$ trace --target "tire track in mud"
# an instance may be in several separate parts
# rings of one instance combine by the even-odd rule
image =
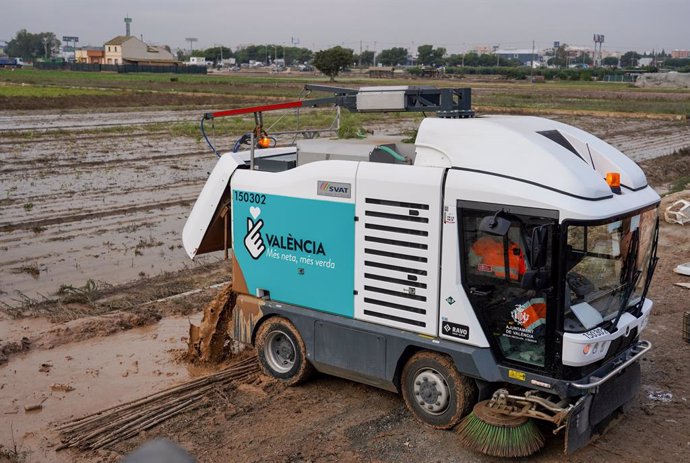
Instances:
[[[63,284],[81,286],[89,279],[115,284],[186,267],[190,262],[181,246],[181,230],[188,213],[216,159],[209,151],[204,151],[199,141],[188,137],[166,137],[164,133],[136,132],[125,136],[79,136],[74,139],[72,133],[61,133],[53,138],[43,137],[40,143],[18,144],[0,149],[0,305],[22,306],[51,295]],[[130,115],[130,120],[145,117],[145,113]],[[200,263],[215,260],[201,258]]]
[[[155,209],[163,209],[175,206],[187,206],[191,205],[191,199],[183,199],[181,200],[175,200],[167,202],[160,202],[138,206],[131,206],[103,211],[93,211],[84,213],[68,215],[64,217],[50,217],[42,219],[4,224],[0,223],[0,232],[10,232],[22,228],[26,229],[41,226],[47,226],[71,222],[96,219],[111,216],[122,215]]]
[[[121,168],[135,165],[147,160],[157,162],[188,157],[198,157],[202,155],[208,155],[209,151],[184,151],[179,153],[165,154],[144,158],[123,160],[119,159],[84,161],[79,161],[77,156],[66,159],[60,159],[64,162],[57,162],[51,165],[52,168],[67,169],[74,168],[105,167],[115,165]],[[0,167],[0,174],[18,172],[25,172],[45,170],[45,166],[36,164],[41,160],[30,160],[10,161],[3,164],[18,167],[14,168],[8,168]]]

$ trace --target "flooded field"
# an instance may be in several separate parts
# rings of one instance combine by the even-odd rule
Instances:
[[[22,295],[34,299],[52,295],[63,285],[81,286],[89,279],[114,284],[192,264],[181,248],[180,233],[186,216],[216,159],[192,139],[134,135],[126,137],[95,137],[73,140],[68,137],[44,140],[39,142],[14,144],[4,155],[0,173],[2,185],[0,204],[1,300],[10,305],[22,300]]]

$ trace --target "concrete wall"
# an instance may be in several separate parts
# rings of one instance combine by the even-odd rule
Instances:
[[[668,73],[652,73],[640,75],[636,81],[635,86],[638,87],[650,87],[673,88],[690,88],[690,73],[684,73],[670,72]]]

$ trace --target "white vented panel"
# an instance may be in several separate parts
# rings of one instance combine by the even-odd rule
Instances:
[[[360,163],[357,175],[355,259],[355,318],[379,324],[435,336],[437,332],[438,317],[441,210],[441,187],[444,169],[372,163]]]

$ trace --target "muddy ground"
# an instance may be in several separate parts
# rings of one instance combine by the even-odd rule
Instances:
[[[0,457],[40,461],[112,462],[148,439],[162,435],[176,441],[202,461],[492,461],[463,450],[452,432],[435,431],[419,425],[404,409],[400,396],[329,376],[319,376],[300,388],[286,388],[263,376],[208,398],[201,409],[185,414],[109,450],[54,452],[59,440],[54,424],[136,398],[208,372],[179,361],[186,339],[189,320],[197,321],[200,309],[229,277],[228,264],[215,255],[191,263],[181,248],[180,234],[185,218],[216,159],[198,139],[142,130],[140,124],[198,118],[199,111],[135,111],[116,113],[31,113],[0,113],[0,403]],[[690,228],[663,224],[659,252],[661,259],[650,295],[656,307],[646,336],[656,347],[643,363],[643,389],[628,416],[601,439],[571,457],[568,461],[681,461],[690,454],[688,399],[690,395],[690,345],[681,342],[681,314],[690,308],[690,291],[672,284],[683,279],[670,270],[680,262],[690,261]],[[648,171],[650,181],[661,191],[668,191],[690,172],[687,152],[659,158],[690,145],[690,130],[686,122],[559,116],[559,119],[595,133],[625,151]],[[534,461],[560,461],[562,437],[552,438]],[[80,135],[77,124],[130,127],[126,132]],[[2,138],[2,130],[46,130],[28,138]],[[667,403],[648,398],[659,391],[672,393]],[[24,406],[42,404],[39,411],[25,412]],[[52,386],[65,384],[75,389],[68,392]],[[229,146],[231,137],[223,137],[220,143]],[[371,124],[375,131],[385,130],[381,124]]]

